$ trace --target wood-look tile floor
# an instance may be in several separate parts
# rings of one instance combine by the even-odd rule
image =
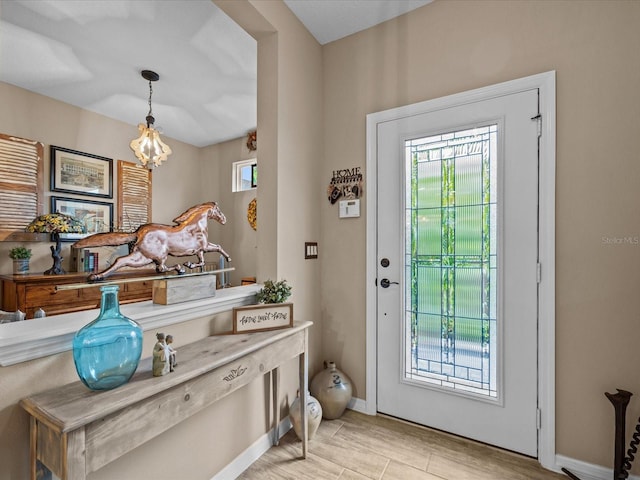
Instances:
[[[370,416],[347,410],[341,418],[336,420],[323,420],[316,434],[309,444],[309,451],[306,460],[301,459],[301,444],[292,429],[282,438],[279,446],[273,447],[246,470],[239,478],[249,480],[328,480],[332,479],[349,480],[511,480],[568,480],[565,476],[544,469],[533,459],[430,429],[417,426],[382,416]]]

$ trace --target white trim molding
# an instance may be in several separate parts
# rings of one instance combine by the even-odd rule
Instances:
[[[348,404],[347,407],[348,408],[357,412],[365,414],[370,414],[367,410],[367,406],[366,401],[363,400],[359,398],[353,397]]]
[[[555,241],[556,99],[555,71],[543,73],[461,93],[367,115],[366,124],[366,168],[368,180],[368,192],[366,246],[366,396],[364,412],[375,415],[377,408],[377,310],[376,304],[377,244],[377,128],[380,123],[411,115],[533,89],[539,89],[539,110],[541,117],[539,188],[539,262],[541,266],[538,300],[538,407],[541,413],[538,440],[538,460],[543,467],[552,470],[557,469],[555,449]]]
[[[0,327],[0,366],[7,366],[71,350],[73,337],[78,330],[98,316],[98,309],[84,311],[4,324]],[[147,301],[122,305],[121,310],[124,315],[138,322],[144,331],[151,330],[231,310],[235,307],[255,303],[255,295],[261,285],[256,284],[217,290],[215,296],[205,299],[168,305],[155,304],[151,301]]]
[[[270,431],[264,434],[255,441],[251,446],[246,449],[231,462],[215,475],[210,480],[234,480],[248,468],[273,446],[273,438],[274,432],[272,428]],[[281,438],[293,427],[288,416],[280,422],[278,431],[280,432],[279,438]]]
[[[210,480],[232,480],[236,478],[248,468],[259,458],[271,448],[274,432],[272,428],[271,430],[263,435],[212,478]],[[362,413],[368,413],[364,411],[365,406],[365,402],[361,399],[353,397],[349,403],[348,408]],[[280,432],[279,438],[282,438],[292,427],[289,415],[280,422],[278,431]]]
[[[582,480],[610,480],[613,476],[613,469],[585,462],[561,455],[556,455],[556,462],[557,466],[555,470],[559,472],[563,466],[564,467]],[[640,480],[640,478],[636,475],[631,475],[627,478],[631,480]]]

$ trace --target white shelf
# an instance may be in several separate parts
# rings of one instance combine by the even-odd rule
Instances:
[[[99,309],[83,311],[5,324],[0,325],[0,366],[7,366],[71,350],[73,337],[78,330],[97,317]],[[170,305],[160,305],[147,301],[121,305],[121,312],[126,316],[138,322],[145,331],[159,328],[230,310],[236,307],[255,303],[255,293],[263,286],[258,284],[234,287],[217,290],[214,297]]]

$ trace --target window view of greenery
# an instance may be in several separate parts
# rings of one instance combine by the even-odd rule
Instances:
[[[497,351],[496,313],[497,271],[496,195],[497,191],[497,125],[454,132],[406,141],[406,259],[405,298],[409,356],[406,363],[406,378],[492,397],[497,397],[496,373]]]

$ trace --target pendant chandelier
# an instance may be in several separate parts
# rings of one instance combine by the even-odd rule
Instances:
[[[138,126],[140,136],[130,142],[130,146],[143,167],[151,169],[161,165],[172,152],[171,148],[163,142],[158,131],[153,127],[155,120],[152,114],[152,82],[159,80],[159,75],[152,71],[144,69],[141,73],[142,77],[149,81],[149,111],[146,120],[146,126],[142,122]]]

